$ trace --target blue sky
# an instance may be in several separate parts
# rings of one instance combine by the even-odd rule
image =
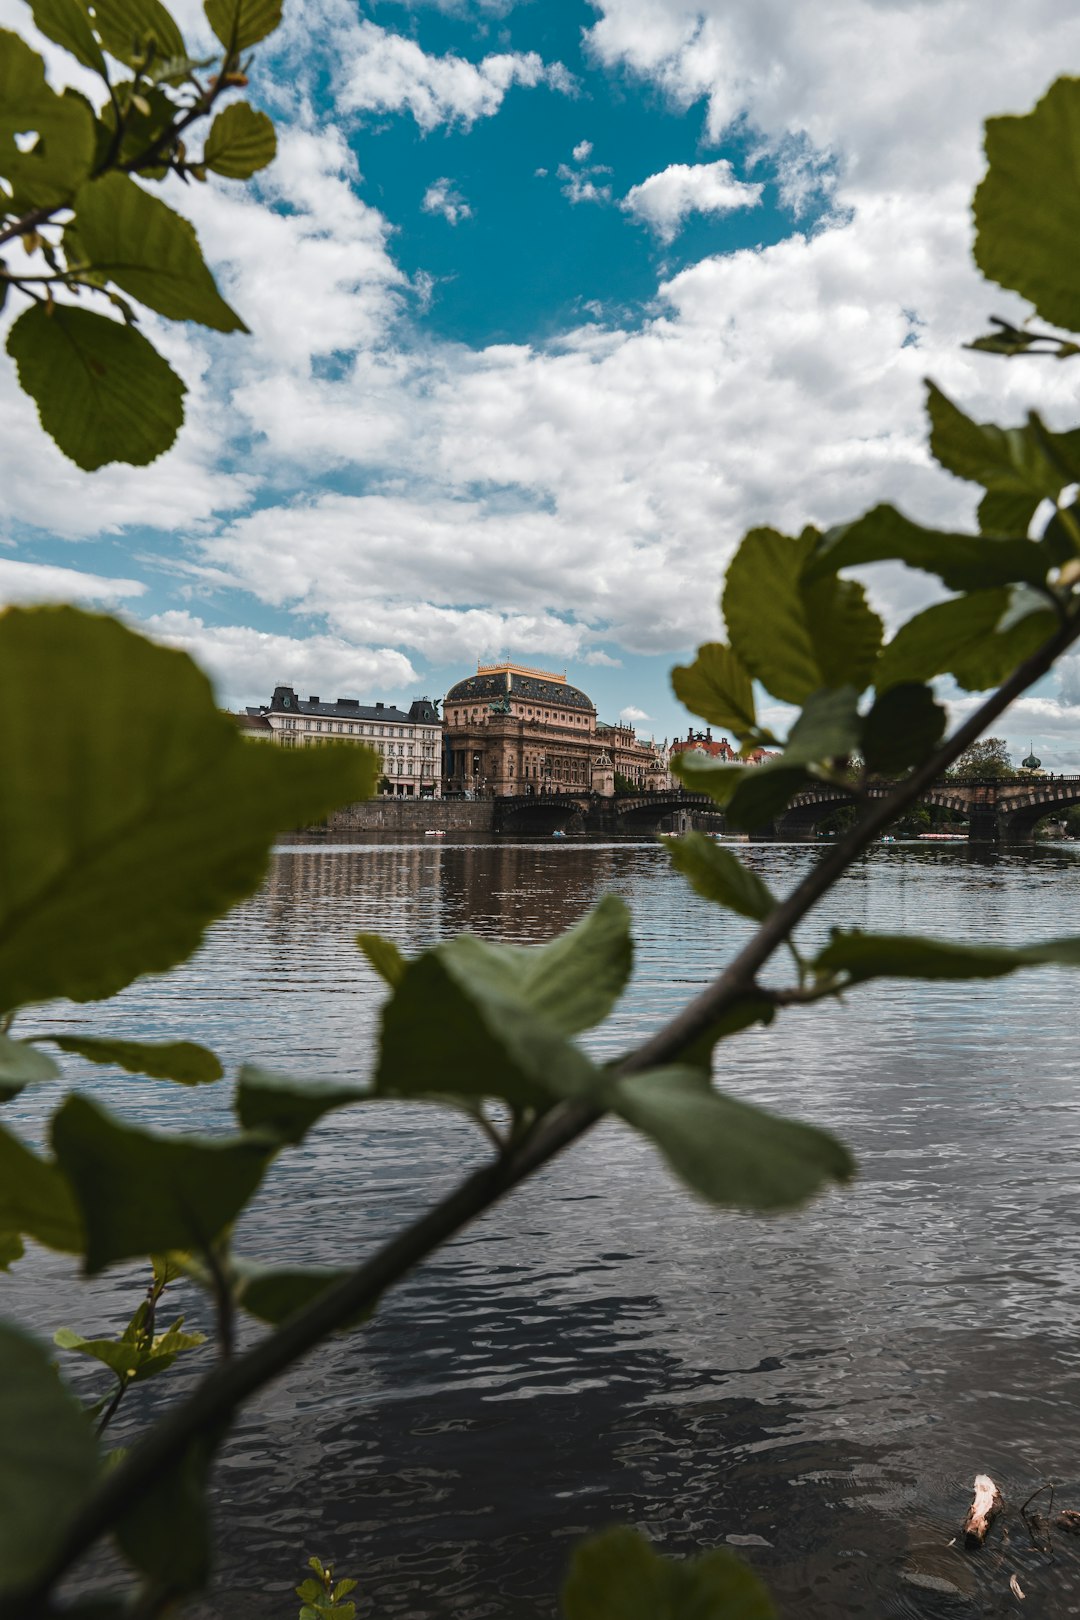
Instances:
[[[978,0],[817,0],[795,9],[777,0],[442,1],[286,0],[285,28],[257,58],[252,85],[279,125],[280,157],[254,187],[174,188],[169,201],[193,220],[223,289],[251,326],[250,338],[221,338],[192,327],[152,327],[189,385],[189,420],[175,449],[152,469],[79,474],[43,439],[30,406],[0,370],[0,426],[9,461],[0,489],[0,598],[69,597],[115,610],[202,660],[230,704],[261,700],[279,679],[305,690],[399,701],[444,690],[477,662],[502,655],[570,674],[609,719],[627,712],[645,733],[672,736],[689,722],[668,691],[667,670],[721,630],[716,599],[724,563],[749,525],[839,521],[885,498],[927,521],[968,521],[973,494],[930,465],[924,448],[923,377],[930,372],[975,414],[1018,419],[1033,400],[1070,420],[1075,384],[994,364],[961,349],[989,312],[1022,314],[1022,307],[980,283],[970,264],[967,198],[980,170],[980,126],[987,113],[1028,106],[1064,62],[1080,63],[1080,20],[1066,0],[999,0],[991,39]],[[1049,766],[1080,765],[1080,668],[1069,667],[1014,718],[1018,747],[1034,735]],[[922,576],[879,569],[872,586],[888,621],[930,597]],[[22,0],[0,0],[0,23],[29,31]],[[204,29],[196,0],[176,5],[190,42]],[[43,46],[58,83],[61,53]]]

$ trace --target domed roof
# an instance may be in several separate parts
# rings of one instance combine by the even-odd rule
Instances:
[[[491,668],[484,668],[452,686],[447,693],[443,706],[445,715],[447,706],[457,703],[485,704],[508,696],[524,702],[538,702],[571,709],[592,711],[595,707],[583,691],[546,672],[526,670],[513,664]]]
[[[1022,761],[1022,767],[1026,770],[1038,770],[1041,766],[1041,760],[1032,753]]]

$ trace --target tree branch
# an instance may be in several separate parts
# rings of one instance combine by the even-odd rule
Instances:
[[[558,1105],[497,1161],[480,1169],[352,1272],[243,1355],[217,1367],[183,1402],[171,1409],[100,1483],[73,1521],[44,1573],[30,1590],[0,1597],[0,1620],[25,1620],[61,1576],[159,1477],[182,1458],[193,1440],[220,1427],[241,1403],[268,1384],[348,1320],[370,1307],[395,1283],[595,1125],[605,1110],[584,1098]],[[739,1000],[763,994],[754,984],[758,971],[835,882],[880,834],[1024,691],[1049,670],[1056,658],[1080,636],[1080,609],[980,707],[927,762],[904,779],[889,796],[870,805],[860,821],[822,857],[717,978],[649,1040],[625,1057],[611,1073],[616,1077],[670,1064]]]

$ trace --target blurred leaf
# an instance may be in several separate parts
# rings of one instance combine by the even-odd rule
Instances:
[[[0,1229],[31,1237],[48,1247],[70,1253],[82,1253],[85,1241],[80,1217],[66,1179],[55,1163],[41,1159],[17,1137],[0,1125]]]
[[[225,1432],[221,1429],[212,1437],[200,1436],[193,1440],[179,1461],[157,1475],[133,1507],[129,1509],[116,1528],[116,1539],[122,1551],[135,1568],[173,1591],[191,1591],[205,1584],[210,1571],[212,1552],[212,1526],[206,1496],[211,1463]]]
[[[56,1079],[60,1071],[52,1059],[32,1045],[0,1034],[0,1102],[10,1099],[19,1094],[26,1085]]]
[[[282,0],[204,0],[204,10],[211,27],[219,40],[229,51],[243,51],[260,41],[276,29],[280,23],[282,11]]]
[[[92,0],[95,26],[105,48],[112,56],[129,67],[141,66],[150,55],[152,62],[187,56],[186,46],[176,22],[159,0]]]
[[[264,1129],[292,1144],[301,1142],[309,1128],[331,1110],[369,1099],[372,1094],[370,1086],[355,1086],[332,1081],[299,1079],[245,1064],[239,1071],[236,1096],[236,1112],[241,1125],[248,1130]]]
[[[208,681],[185,655],[152,645],[115,622],[66,608],[9,610],[0,616],[0,686],[22,696],[0,710],[0,757],[4,759],[5,785],[0,808],[0,1009],[63,995],[81,1002],[111,995],[142,973],[165,971],[195,950],[207,925],[260,883],[275,833],[317,819],[337,804],[368,797],[378,779],[378,756],[358,745],[299,751],[246,744],[229,717],[218,712]]]
[[[776,1620],[776,1611],[763,1584],[734,1554],[720,1548],[683,1561],[659,1555],[644,1537],[628,1526],[619,1526],[581,1542],[576,1548],[562,1595],[562,1608],[567,1620]]]
[[[1024,427],[1004,429],[993,424],[977,424],[948,399],[931,381],[927,383],[927,406],[931,424],[930,448],[938,463],[957,476],[980,485],[998,497],[998,504],[980,510],[980,526],[984,532],[1025,536],[1036,506],[1043,499],[1056,500],[1064,487],[1080,479],[1080,430],[1062,434],[1051,433],[1033,412]],[[996,525],[1015,515],[1024,519],[1019,526],[987,528],[990,517]]]
[[[926,685],[904,682],[879,693],[871,710],[863,722],[862,753],[867,770],[889,774],[903,771],[923,763],[934,750],[944,733],[947,717],[945,708],[934,701],[933,694]]]
[[[1073,561],[1080,549],[1074,537],[1080,526],[1080,501],[1074,501],[1053,513],[1040,538],[1040,543],[1055,562],[1061,564]]]
[[[726,822],[732,829],[751,832],[764,827],[777,816],[783,813],[797,794],[812,783],[811,773],[801,767],[791,767],[778,762],[768,762],[763,766],[747,771],[737,784],[726,808]]]
[[[1031,494],[1002,492],[994,490],[987,493],[978,504],[978,520],[980,533],[987,535],[1024,537],[1028,535],[1031,522],[1040,503],[1040,498]]]
[[[257,1189],[274,1148],[262,1137],[212,1138],[153,1133],[124,1123],[84,1096],[70,1095],[52,1120],[53,1148],[79,1203],[87,1231],[86,1272],[91,1276],[114,1262],[167,1250],[204,1249],[235,1220]]]
[[[81,186],[75,201],[78,237],[91,265],[105,272],[119,288],[157,312],[175,320],[192,320],[222,332],[248,331],[237,314],[224,302],[204,261],[193,226],[159,199],[151,196],[126,175],[111,171]]]
[[[94,470],[110,462],[122,461],[141,466],[152,462],[172,445],[183,419],[184,384],[142,334],[110,318],[68,305],[34,305],[19,316],[7,336],[7,351],[17,364],[20,385],[35,401],[42,426],[68,458],[84,470]]]
[[[1080,224],[1080,79],[1060,77],[1028,115],[988,118],[986,125],[987,173],[975,192],[973,206],[976,230],[974,257],[984,275],[1028,299],[1046,321],[1074,331],[1080,328],[1080,284],[1076,271]]]
[[[113,88],[115,103],[111,100],[101,109],[98,118],[96,168],[104,167],[112,150],[118,107],[122,110],[123,131],[119,146],[114,152],[113,163],[133,164],[145,154],[177,116],[177,107],[161,89],[143,83],[139,88],[137,101],[131,99],[135,87],[130,81],[116,84]],[[167,146],[158,160],[138,169],[140,176],[159,180],[167,173]],[[65,248],[78,242],[78,231],[72,224],[65,234]],[[80,262],[89,263],[88,254],[79,242],[78,250]]]
[[[751,678],[735,654],[721,643],[708,643],[699,647],[693,665],[674,667],[671,678],[674,694],[691,712],[711,724],[731,731],[740,738],[756,728],[756,718]]]
[[[44,60],[15,33],[0,27],[0,178],[7,180],[12,196],[5,208],[17,217],[26,209],[67,205],[91,169],[95,144],[93,116],[87,104],[76,94],[57,95],[46,82]],[[21,152],[15,138],[33,132],[39,137],[29,151]]]
[[[766,884],[732,852],[699,833],[691,832],[678,839],[670,841],[667,847],[673,866],[684,875],[700,895],[742,915],[759,921],[768,916],[775,907],[776,901]]]
[[[144,1043],[108,1038],[96,1038],[58,1034],[35,1037],[54,1042],[61,1050],[79,1055],[96,1064],[116,1066],[130,1073],[137,1073],[186,1085],[197,1085],[214,1082],[222,1078],[224,1070],[217,1056],[207,1048],[189,1041],[157,1043]]]
[[[810,582],[802,575],[820,537],[811,529],[795,540],[768,528],[749,531],[729,566],[723,596],[723,609],[734,650],[745,666],[777,698],[798,704],[823,687],[851,685],[860,691],[870,677],[882,636],[881,620],[869,609],[861,585],[825,574]]]
[[[203,161],[206,167],[227,178],[246,179],[272,162],[275,156],[277,144],[273,123],[266,114],[251,107],[249,103],[241,101],[230,105],[215,116],[206,140]]]
[[[91,27],[86,7],[81,0],[30,0],[34,23],[41,33],[72,53],[82,65],[106,78],[107,72],[101,49]]]
[[[1057,616],[1045,605],[1000,629],[1010,610],[1010,591],[1003,589],[973,592],[927,608],[903,625],[883,652],[877,677],[879,691],[909,682],[926,680],[949,672],[968,690],[984,690],[997,684],[1057,630]]]
[[[939,576],[948,588],[959,591],[976,590],[1022,581],[1038,586],[1046,581],[1047,558],[1036,543],[1019,539],[1002,539],[930,530],[910,521],[889,505],[880,505],[855,522],[830,529],[822,539],[806,573],[811,578],[843,568],[892,559]]]
[[[895,936],[836,930],[814,964],[815,972],[848,974],[855,983],[878,977],[929,979],[958,979],[999,977],[1027,967],[1049,964],[1080,967],[1080,938],[1069,938],[1016,948],[953,943],[910,936]]]
[[[395,988],[401,981],[407,965],[402,953],[394,942],[378,934],[361,932],[356,937],[356,943],[374,970],[391,988]]]
[[[829,1182],[845,1182],[854,1174],[855,1164],[847,1149],[833,1137],[813,1127],[772,1114],[716,1091],[697,1068],[677,1067],[621,1078],[611,1085],[608,1100],[610,1108],[654,1142],[678,1178],[712,1204],[743,1209],[770,1210],[794,1208],[822,1191]]]
[[[0,1323],[0,1592],[26,1586],[43,1570],[62,1541],[69,1522],[93,1486],[99,1467],[95,1439],[81,1407],[57,1377],[46,1347],[9,1323]]]
[[[21,1237],[15,1232],[0,1230],[0,1271],[6,1271],[24,1255],[25,1249]]]
[[[994,353],[1010,357],[1029,354],[1046,354],[1061,361],[1080,354],[1080,345],[1070,342],[1056,334],[1017,328],[1001,318],[991,316],[991,322],[995,330],[976,339],[965,346],[971,350]]]
[[[348,1271],[314,1266],[301,1267],[269,1266],[233,1257],[230,1265],[237,1280],[236,1297],[239,1306],[258,1320],[277,1326],[301,1310],[349,1275]],[[373,1309],[366,1308],[341,1325],[343,1330],[359,1326],[374,1314]]]

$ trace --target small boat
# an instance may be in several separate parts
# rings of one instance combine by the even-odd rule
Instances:
[[[565,839],[567,835],[565,831],[561,829],[557,829],[553,831],[551,836],[556,839]]]
[[[432,837],[441,838],[446,836],[445,830],[437,829],[428,829],[424,831],[426,837]]]

